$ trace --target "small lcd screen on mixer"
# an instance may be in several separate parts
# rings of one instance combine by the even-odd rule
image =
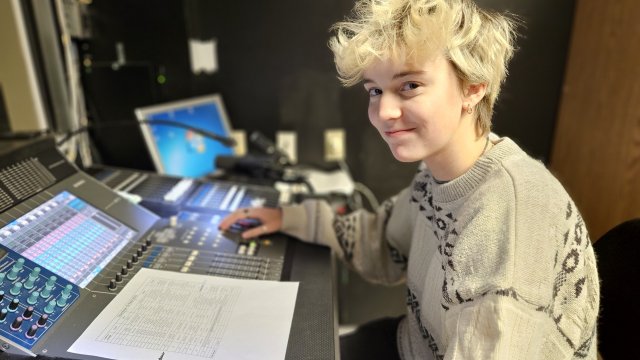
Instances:
[[[136,234],[136,232],[115,219],[68,192],[64,191],[0,229],[0,243],[43,267],[81,287],[85,287]]]

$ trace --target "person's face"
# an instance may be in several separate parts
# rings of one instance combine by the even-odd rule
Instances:
[[[387,143],[396,159],[403,162],[410,162],[423,160],[429,164],[429,159],[440,154],[451,153],[456,146],[456,141],[464,137],[458,136],[462,126],[468,127],[469,121],[463,122],[463,108],[466,104],[460,81],[456,75],[454,68],[443,55],[418,65],[411,65],[386,61],[377,62],[364,72],[364,86],[370,97],[368,111],[369,119]]]

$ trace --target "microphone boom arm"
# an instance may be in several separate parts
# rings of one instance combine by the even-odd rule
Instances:
[[[235,139],[218,135],[209,131],[194,127],[186,125],[176,121],[161,119],[144,119],[138,121],[141,123],[155,125],[153,124],[162,125],[167,125],[167,126],[183,128],[189,130],[190,130],[203,136],[217,141],[228,147],[235,147],[236,143]]]

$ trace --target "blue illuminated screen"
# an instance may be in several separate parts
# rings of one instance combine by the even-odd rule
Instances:
[[[156,124],[147,124],[151,131],[153,142],[152,146],[156,147],[158,157],[165,174],[184,177],[201,177],[215,171],[215,158],[220,155],[234,155],[233,147],[227,147],[219,142],[196,133],[191,130],[168,125]],[[151,114],[147,114],[146,119],[153,120],[169,120],[178,122],[188,126],[205,130],[224,137],[231,136],[221,113],[219,106],[213,102],[161,111]]]
[[[52,272],[83,288],[99,273],[120,250],[132,240],[136,232],[115,219],[68,192],[64,191],[0,229],[0,243],[5,246]]]

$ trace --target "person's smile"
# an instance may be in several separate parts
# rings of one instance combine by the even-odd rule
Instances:
[[[402,129],[398,129],[386,130],[384,131],[385,135],[389,138],[397,138],[411,133],[416,129],[414,128],[406,128]]]

